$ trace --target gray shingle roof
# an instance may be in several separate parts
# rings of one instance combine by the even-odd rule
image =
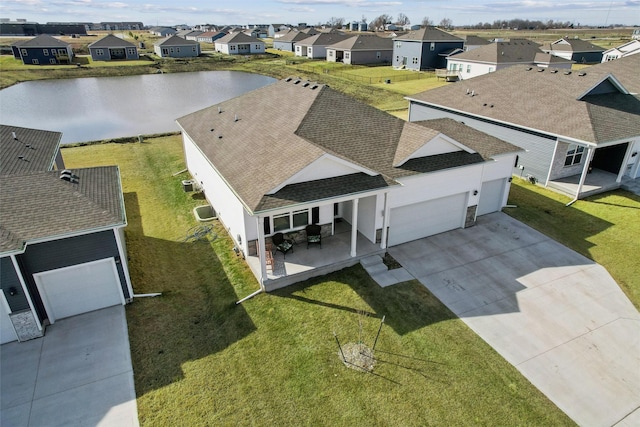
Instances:
[[[59,151],[62,133],[50,131],[33,129],[6,125],[0,125],[0,175],[14,175],[28,172],[39,171],[48,171],[52,169],[55,162],[55,158]],[[12,138],[15,131],[16,139]]]
[[[101,167],[77,169],[71,171],[79,177],[78,183],[73,183],[59,179],[59,171],[37,172],[16,176],[0,176],[0,225],[0,253],[22,250],[24,242],[52,238],[60,238],[73,233],[88,232],[99,229],[125,225],[126,221],[119,170],[116,166]]]
[[[262,40],[252,37],[244,33],[240,32],[234,32],[227,35],[216,40],[215,43],[219,43],[223,44],[230,43],[256,43],[265,44]]]
[[[154,46],[191,46],[199,44],[197,41],[184,39],[175,35],[173,35],[159,42],[154,43]]]
[[[606,50],[599,46],[593,44],[587,41],[581,39],[569,38],[563,38],[553,42],[549,45],[544,45],[544,50],[548,49],[557,51],[576,52],[602,52]]]
[[[522,63],[532,63],[537,53],[543,53],[536,43],[523,40],[513,42],[496,42],[454,55],[449,58],[452,60],[462,60],[470,62],[475,62],[497,64]]]
[[[385,50],[393,50],[393,40],[389,38],[385,38],[374,35],[357,35],[328,46],[328,47],[333,49],[354,51]]]
[[[305,46],[324,46],[333,45],[350,37],[342,34],[334,33],[318,33],[320,34],[313,35],[305,39],[298,42],[298,45]]]
[[[418,30],[411,31],[406,34],[397,37],[393,40],[425,41],[426,42],[463,41],[464,40],[437,28],[433,27],[425,27]]]
[[[596,97],[583,96],[612,74],[624,85],[635,80],[638,87],[637,71],[640,66],[640,54],[603,64],[595,65],[580,72],[566,74],[562,69],[554,73],[550,69],[540,72],[534,67],[515,66],[477,77],[472,80],[452,84],[417,94],[407,98],[453,110],[554,135],[558,135],[596,143],[640,135],[639,98],[629,95],[617,95],[615,87],[606,80],[599,88],[613,93]],[[605,125],[607,129],[615,125],[615,130],[602,131]],[[615,73],[618,66],[621,70],[620,77]],[[472,90],[475,96],[467,94],[468,89]],[[599,120],[605,117],[610,121]],[[611,103],[602,100],[610,99]]]
[[[309,37],[310,37],[310,35],[300,31],[289,31],[289,32],[281,37],[278,38],[274,41],[281,42],[287,42],[298,41],[303,40]]]
[[[489,156],[505,152],[516,152],[518,148],[503,142],[501,147],[494,138],[473,130],[464,131],[465,126],[452,120],[433,122],[438,126],[456,133],[459,142],[477,151],[476,155],[462,152],[410,161],[399,167],[393,166],[396,153],[401,152],[405,159],[441,131],[425,127],[429,123],[409,123],[325,86],[292,79],[287,79],[183,117],[177,120],[185,135],[193,141],[237,195],[251,213],[297,203],[371,190],[397,184],[396,178],[487,160]],[[324,156],[333,156],[354,164],[354,173],[345,177],[282,186],[310,164]],[[483,150],[477,148],[488,141],[494,145]]]
[[[92,48],[111,48],[109,47],[126,48],[134,47],[136,45],[126,40],[124,40],[111,34],[110,34],[92,43],[87,47]]]
[[[30,40],[22,42],[19,47],[26,48],[66,48],[71,45],[49,35],[43,34]]]

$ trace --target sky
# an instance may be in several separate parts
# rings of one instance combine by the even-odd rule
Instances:
[[[188,24],[267,24],[276,23],[291,24],[306,23],[310,25],[327,22],[332,18],[344,18],[345,22],[365,20],[370,21],[384,13],[395,18],[401,13],[407,16],[413,24],[420,24],[425,16],[437,25],[444,18],[451,20],[454,26],[468,25],[505,19],[526,19],[530,20],[571,22],[577,25],[640,25],[640,0],[418,0],[229,0],[132,0],[122,1],[100,0],[0,0],[0,18],[21,19],[42,23],[51,22],[84,22],[129,21],[142,22],[148,26]]]

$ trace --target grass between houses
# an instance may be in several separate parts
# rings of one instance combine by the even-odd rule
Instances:
[[[509,203],[519,206],[515,208],[504,208],[506,213],[542,232],[550,237],[602,265],[606,268],[635,306],[640,309],[640,275],[638,275],[638,255],[640,251],[637,236],[640,236],[640,196],[623,190],[618,190],[589,197],[578,201],[569,207],[564,206],[572,199],[521,179],[514,179],[510,192]]]
[[[189,229],[197,225],[190,210],[204,201],[182,191],[180,182],[186,175],[171,176],[184,168],[179,135],[145,139],[144,143],[90,145],[62,150],[68,168],[115,164],[120,166],[129,224],[126,233],[132,282],[136,293],[163,292],[159,298],[138,298],[126,307],[139,415],[142,425],[539,425],[572,425],[572,421],[416,281],[381,289],[359,265],[249,300],[238,306],[235,302],[259,287],[242,258],[234,256],[231,240],[217,221],[209,240],[182,242]],[[386,318],[376,349],[377,364],[372,374],[345,368],[339,358],[334,331],[343,344],[362,341],[371,347],[383,314]]]

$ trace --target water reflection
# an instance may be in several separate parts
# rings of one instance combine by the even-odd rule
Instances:
[[[69,143],[174,131],[178,129],[174,119],[271,83],[274,79],[267,76],[231,71],[202,72],[113,77],[36,81],[21,83],[0,91],[0,121],[4,124],[63,132],[62,143]]]

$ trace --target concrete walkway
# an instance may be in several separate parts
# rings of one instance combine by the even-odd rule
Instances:
[[[47,327],[45,337],[21,343],[14,342],[0,346],[0,426],[139,426],[127,327],[124,306],[116,306],[61,320]]]
[[[479,218],[477,226],[449,232],[390,248],[389,253],[472,329],[580,426],[640,426],[640,315],[604,268],[501,212]]]

